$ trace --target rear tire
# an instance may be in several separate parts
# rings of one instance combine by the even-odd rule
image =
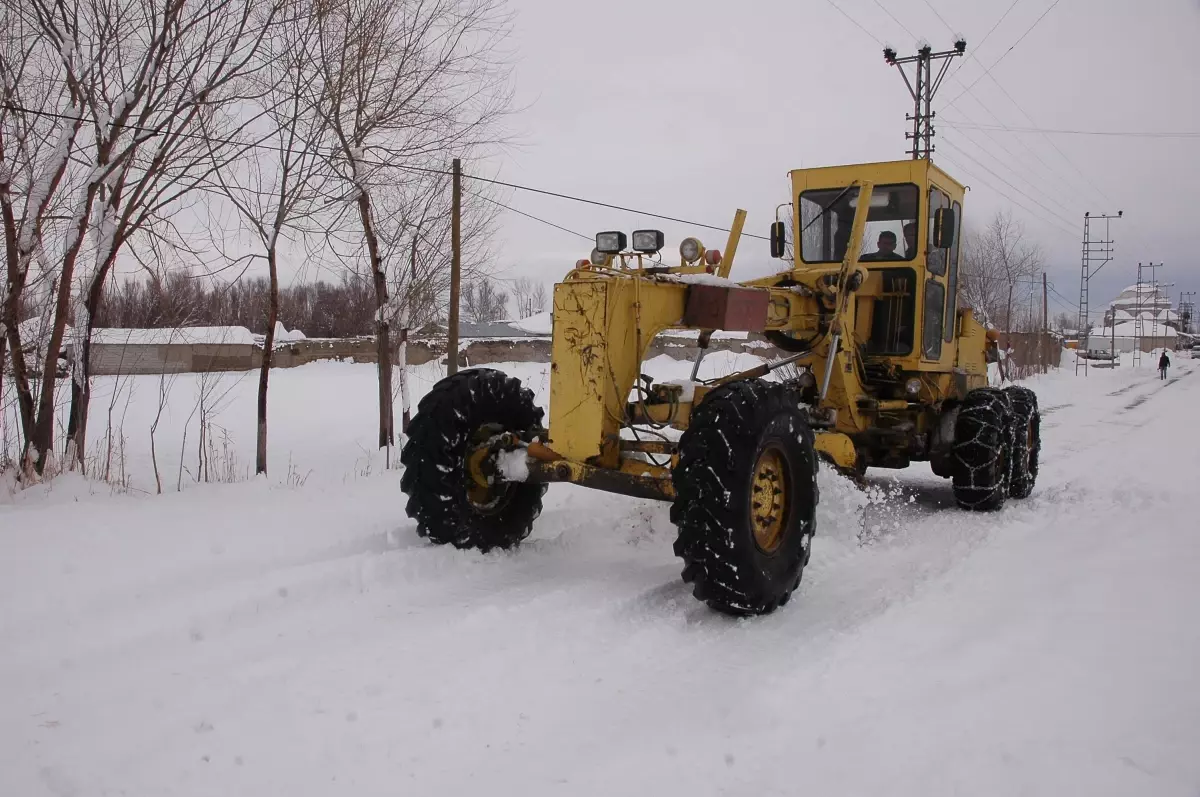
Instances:
[[[543,411],[534,404],[534,396],[519,380],[493,369],[465,370],[440,381],[420,402],[400,458],[405,468],[400,487],[408,496],[407,515],[417,521],[417,533],[435,543],[487,551],[494,548],[510,548],[527,536],[541,511],[546,484],[519,482],[495,484],[482,504],[471,499],[468,489],[473,483],[467,471],[466,455],[477,442],[482,428],[491,425],[524,437],[540,426]]]
[[[1012,463],[1009,496],[1018,499],[1027,498],[1032,492],[1038,474],[1040,449],[1040,415],[1036,394],[1028,388],[1017,386],[1006,388],[1013,412],[1012,437]]]
[[[709,393],[695,410],[679,444],[679,462],[672,475],[676,497],[670,514],[679,531],[674,551],[685,563],[681,577],[694,585],[693,595],[718,611],[739,616],[765,614],[786,603],[799,584],[810,554],[818,495],[814,440],[796,390],[757,379],[723,385]]]
[[[996,388],[979,388],[969,392],[961,404],[955,424],[954,442],[951,458],[954,496],[959,506],[965,509],[977,511],[995,511],[1002,507],[1009,492],[1012,451],[1011,439],[1012,411],[1008,395]]]

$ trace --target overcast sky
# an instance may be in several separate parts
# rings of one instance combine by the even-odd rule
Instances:
[[[778,203],[788,202],[786,172],[796,168],[905,158],[909,95],[896,69],[885,64],[879,42],[891,44],[901,55],[913,53],[917,37],[948,50],[956,32],[966,37],[968,57],[955,64],[934,102],[938,118],[935,161],[970,188],[964,211],[968,225],[983,225],[996,210],[1010,208],[1045,252],[1049,279],[1068,301],[1052,298],[1053,313],[1077,303],[1083,213],[1125,212],[1112,227],[1116,257],[1093,281],[1093,307],[1134,281],[1137,261],[1166,262],[1159,275],[1175,298],[1180,290],[1200,290],[1200,138],[1151,138],[952,129],[952,122],[1000,127],[1160,133],[1200,131],[1200,0],[953,0],[748,0],[739,4],[709,0],[608,0],[602,3],[513,0],[516,98],[524,109],[511,123],[521,142],[497,162],[463,166],[511,181],[727,227],[737,207],[749,210],[748,231],[764,235]],[[528,275],[552,283],[591,248],[587,241],[508,212],[501,221],[500,267],[506,277]],[[661,228],[672,248],[688,233],[722,249],[725,235],[513,190],[506,203],[588,236],[601,229]],[[764,241],[744,240],[734,278],[773,270]]]

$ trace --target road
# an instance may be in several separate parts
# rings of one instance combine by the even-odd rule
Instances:
[[[1053,375],[1032,382],[1045,410],[1043,469],[1032,497],[985,516],[955,509],[946,483],[921,467],[872,474],[865,493],[825,473],[813,559],[797,598],[771,617],[736,621],[710,613],[681,584],[665,506],[562,486],[551,489],[534,537],[519,550],[486,556],[428,546],[404,517],[396,473],[290,489],[261,482],[211,486],[159,497],[108,496],[74,479],[0,507],[0,794],[35,795],[756,794],[1031,794],[1192,795],[1200,794],[1200,689],[1198,488],[1200,379],[1185,359],[1163,383],[1147,369]]]

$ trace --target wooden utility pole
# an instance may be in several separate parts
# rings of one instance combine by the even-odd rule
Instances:
[[[1050,349],[1050,339],[1048,313],[1048,288],[1047,275],[1043,271],[1043,321],[1041,349],[1042,355],[1042,369],[1043,373],[1048,372],[1049,362],[1049,358],[1047,350]]]
[[[455,157],[452,164],[452,238],[451,242],[452,250],[451,277],[447,351],[448,361],[448,376],[458,372],[459,324],[459,306],[461,271],[461,160]]]

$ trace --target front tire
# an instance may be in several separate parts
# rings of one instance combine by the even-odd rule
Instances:
[[[679,527],[674,552],[684,561],[683,580],[693,584],[693,595],[718,611],[739,616],[765,614],[786,603],[799,584],[810,554],[818,495],[814,441],[796,391],[785,386],[752,379],[721,386],[709,393],[693,412],[688,429],[679,441],[679,462],[672,475],[676,497],[671,510],[672,521]]]
[[[495,548],[510,548],[528,536],[541,508],[547,484],[497,481],[483,496],[468,473],[466,457],[471,448],[485,441],[497,428],[527,439],[531,432],[540,427],[543,411],[534,404],[533,392],[523,387],[521,381],[496,370],[482,368],[463,371],[442,380],[419,402],[417,413],[409,425],[408,438],[400,457],[405,468],[400,487],[409,498],[406,509],[408,516],[417,521],[417,533],[433,542],[486,551]]]
[[[1006,389],[1013,411],[1012,438],[1012,470],[1009,489],[1009,497],[1020,499],[1027,498],[1032,492],[1038,474],[1041,443],[1040,438],[1040,415],[1036,394],[1030,389],[1018,385]]]
[[[954,496],[959,506],[965,509],[977,511],[994,511],[1002,508],[1009,491],[1012,450],[1011,441],[1012,410],[1009,398],[1003,391],[993,388],[979,388],[969,392],[960,406],[955,424],[954,440],[951,459]]]

